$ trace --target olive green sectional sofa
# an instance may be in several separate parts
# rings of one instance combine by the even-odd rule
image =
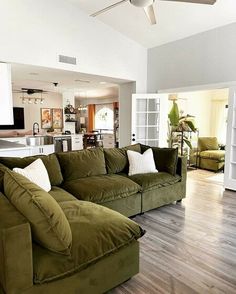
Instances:
[[[186,158],[177,158],[177,150],[164,148],[153,148],[154,159],[159,173],[128,176],[128,167],[127,149],[142,153],[149,147],[138,144],[122,148],[115,148],[107,149],[99,148],[40,156],[18,158],[0,157],[0,293],[45,293],[49,294],[80,293],[103,293],[132,277],[139,271],[139,244],[138,239],[145,233],[138,225],[126,216],[133,216],[169,203],[180,200],[185,197],[186,189]],[[37,185],[26,182],[11,170],[15,167],[24,168],[37,159],[41,158],[47,170],[52,188],[49,192],[50,196],[58,205],[69,223],[72,241],[69,248],[69,253],[61,254],[46,247],[39,240],[34,224],[16,208],[25,192],[30,197],[29,204],[35,203],[35,193],[40,196],[42,191],[38,190]],[[47,219],[49,223],[55,216],[51,215]],[[48,233],[55,228],[51,227]],[[40,220],[37,225],[42,225]]]

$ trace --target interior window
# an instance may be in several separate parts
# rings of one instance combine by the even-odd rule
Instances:
[[[95,107],[95,129],[101,129],[112,130],[114,125],[114,119],[113,104],[97,104]]]

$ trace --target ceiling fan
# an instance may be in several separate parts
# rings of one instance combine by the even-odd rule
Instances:
[[[156,19],[154,10],[153,5],[155,1],[156,0],[121,0],[94,13],[89,16],[95,17],[119,5],[129,1],[131,5],[141,8],[143,8],[146,15],[152,25],[156,24]],[[161,0],[163,1],[167,1],[184,2],[198,4],[205,4],[212,5],[218,0]]]
[[[20,89],[22,90],[15,90],[12,92],[17,93],[21,93],[25,94],[24,93],[28,95],[31,95],[40,93],[43,94],[41,93],[46,93],[48,92],[41,89],[24,88],[22,88]]]

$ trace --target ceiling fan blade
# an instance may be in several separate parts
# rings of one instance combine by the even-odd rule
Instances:
[[[147,17],[149,20],[151,24],[152,25],[156,24],[156,19],[154,10],[153,5],[151,5],[143,8]]]
[[[215,4],[217,0],[161,0],[163,1],[167,1],[182,2],[190,3],[199,4],[206,4],[211,5]]]
[[[115,7],[119,5],[128,1],[130,0],[122,0],[109,6],[90,15],[91,17],[95,17]]]

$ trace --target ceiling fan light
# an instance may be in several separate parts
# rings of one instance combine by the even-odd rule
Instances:
[[[42,98],[41,97],[40,104],[43,104],[44,103],[44,99]]]
[[[137,7],[145,7],[149,6],[153,4],[155,0],[129,0],[131,4]]]
[[[32,102],[31,98],[28,98],[28,104],[32,104]]]

